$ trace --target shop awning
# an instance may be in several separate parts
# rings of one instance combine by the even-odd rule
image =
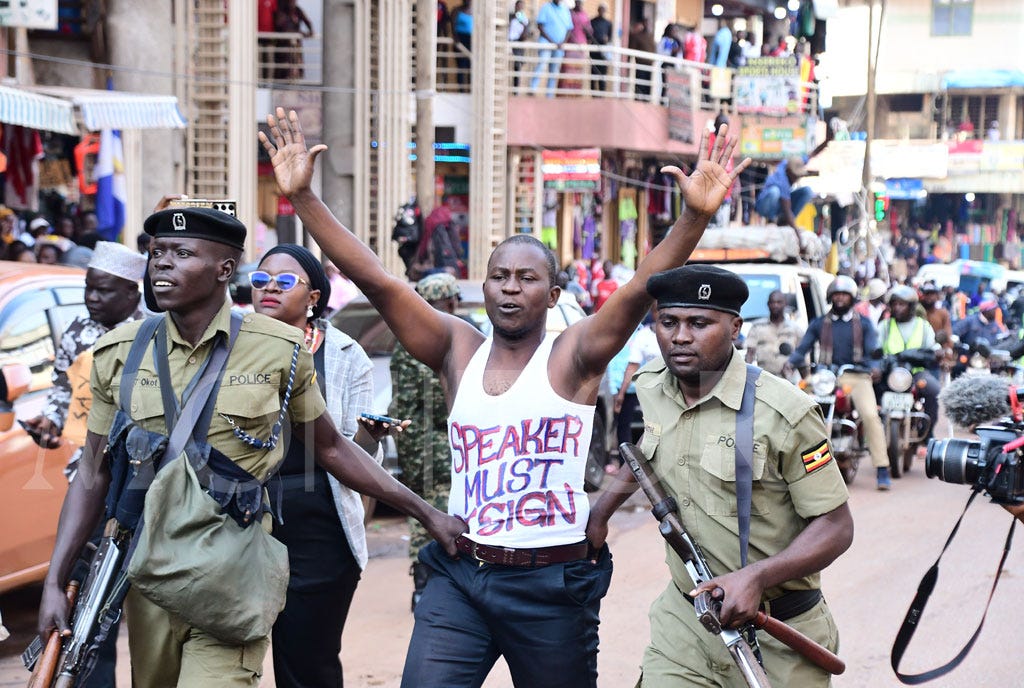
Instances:
[[[942,88],[947,89],[986,89],[1001,88],[1024,87],[1024,70],[1004,69],[964,69],[949,71],[942,76]]]
[[[6,86],[0,86],[0,122],[27,127],[32,129],[58,132],[68,134],[78,134],[79,129],[76,123],[73,104],[66,100]]]
[[[62,87],[34,86],[30,90],[68,101],[78,110],[85,128],[90,131],[98,131],[104,129],[123,129],[184,128],[187,124],[179,110],[176,96],[133,93],[128,92]]]

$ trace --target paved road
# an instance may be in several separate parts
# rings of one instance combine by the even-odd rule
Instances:
[[[922,574],[932,564],[968,495],[968,488],[925,479],[920,463],[888,493],[877,493],[868,470],[862,470],[850,492],[856,527],[855,544],[824,575],[824,590],[839,624],[847,673],[833,681],[838,688],[883,688],[900,685],[889,667],[890,646]],[[370,539],[373,556],[356,596],[344,638],[342,654],[348,686],[397,687],[412,621],[408,606],[411,583],[403,553],[404,523],[398,518],[380,518],[371,523]],[[634,685],[641,653],[648,638],[646,609],[667,582],[663,548],[651,517],[637,498],[614,517],[610,539],[616,567],[611,589],[603,604],[599,663],[601,688],[622,688]],[[937,589],[905,662],[904,670],[923,671],[948,660],[970,636],[981,614],[1009,521],[1008,513],[983,501],[977,501],[944,561]],[[1024,685],[1019,620],[1024,598],[1024,553],[1012,552],[981,638],[964,663],[949,676],[927,685],[954,688]],[[27,642],[38,597],[37,588],[0,598],[6,624],[16,637],[0,645],[0,688],[25,685],[16,656]],[[511,688],[506,669],[498,665],[485,685],[489,688]],[[274,685],[268,660],[264,686]],[[126,674],[119,685],[129,686]]]

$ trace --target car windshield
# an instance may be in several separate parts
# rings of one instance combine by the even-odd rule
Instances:
[[[759,319],[765,319],[769,317],[767,304],[768,298],[772,291],[780,289],[781,285],[780,277],[776,275],[750,274],[741,274],[749,290],[749,297],[741,309],[741,317],[748,322]]]

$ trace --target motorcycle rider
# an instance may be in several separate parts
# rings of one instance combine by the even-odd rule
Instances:
[[[850,276],[839,275],[826,291],[831,305],[830,311],[812,321],[798,347],[789,357],[784,374],[789,375],[795,367],[803,366],[805,357],[815,343],[819,343],[819,363],[828,366],[854,365],[869,369],[870,373],[846,371],[839,377],[838,384],[849,387],[853,405],[861,417],[871,459],[876,469],[876,482],[878,490],[890,490],[891,484],[884,432],[876,403],[873,384],[881,379],[880,362],[864,356],[877,349],[877,332],[870,319],[853,310],[858,286]]]
[[[889,295],[890,317],[882,321],[879,328],[879,335],[884,355],[897,354],[909,349],[936,349],[936,339],[934,330],[926,319],[916,314],[919,299],[917,293],[912,287],[901,285],[893,288]],[[918,388],[924,400],[924,411],[933,421],[924,442],[933,435],[934,421],[938,416],[938,397],[940,386],[935,375],[926,368],[914,368],[914,385],[925,385]]]
[[[998,318],[999,308],[998,301],[994,294],[986,293],[978,305],[978,311],[954,323],[952,332],[959,337],[961,343],[973,347],[979,339],[986,339],[990,344],[1006,333],[1006,328],[1000,323]]]

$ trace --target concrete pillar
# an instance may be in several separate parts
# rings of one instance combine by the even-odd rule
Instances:
[[[248,227],[254,227],[257,219],[257,184],[256,163],[257,159],[256,116],[255,106],[257,73],[256,17],[251,0],[229,0],[228,11],[228,37],[230,49],[229,73],[230,81],[228,90],[230,118],[228,125],[228,153],[229,167],[227,174],[229,196],[237,201],[237,217]],[[250,230],[247,238],[246,259],[254,260],[253,234]]]
[[[116,90],[157,94],[178,95],[183,115],[188,116],[188,106],[181,101],[174,79],[160,74],[173,74],[181,63],[177,51],[186,38],[183,32],[173,33],[169,25],[176,25],[185,17],[183,12],[174,13],[163,3],[114,2],[107,4],[107,23],[112,64],[129,67],[146,66],[146,74],[130,70],[114,72],[113,83]],[[135,246],[127,239],[141,231],[141,225],[136,226],[165,194],[184,192],[183,164],[184,130],[160,129],[147,129],[122,133],[126,157],[126,172],[129,188],[126,211],[125,239],[128,246]],[[174,44],[175,50],[169,50],[169,42]]]
[[[319,157],[322,172],[323,200],[334,215],[345,225],[355,231],[360,227],[365,231],[366,219],[361,201],[367,196],[364,188],[357,194],[359,176],[357,161],[365,160],[366,136],[356,134],[365,127],[364,113],[366,74],[365,42],[367,35],[361,24],[366,13],[359,6],[373,0],[325,0],[323,35],[332,39],[323,41],[324,51],[323,140],[329,149]]]

